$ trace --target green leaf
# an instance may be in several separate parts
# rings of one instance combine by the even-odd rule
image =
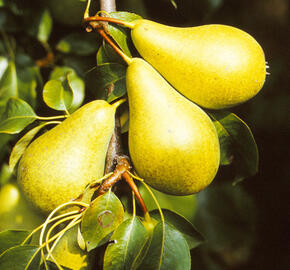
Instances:
[[[84,215],[83,220],[81,226],[81,231],[86,243],[88,251],[89,251],[102,244],[106,242],[110,233],[114,231],[122,222],[124,217],[124,210],[122,205],[120,201],[113,192],[110,190],[101,196],[97,197],[86,211]]]
[[[115,26],[108,24],[108,29],[109,33],[126,55],[131,56],[132,56],[130,50],[130,42],[129,44],[130,36],[130,29],[125,29],[125,28],[114,25]],[[142,18],[138,15],[133,13],[125,12],[112,12],[111,14],[110,12],[110,17],[130,22]]]
[[[99,47],[96,57],[97,63],[97,65],[100,65],[108,63],[117,63],[123,65],[124,63],[123,59],[114,51],[110,45],[109,45],[104,41],[102,45],[102,46]]]
[[[50,14],[48,10],[46,8],[42,13],[40,17],[37,36],[38,40],[42,42],[47,42],[51,33],[52,27],[52,19]]]
[[[12,177],[13,175],[13,171],[9,168],[8,164],[4,163],[1,168],[0,175],[0,186],[1,186],[9,182],[9,181]]]
[[[6,62],[7,61],[2,58],[1,65],[3,66],[2,69],[2,75],[0,78],[0,115],[4,112],[5,108],[7,102],[10,97],[18,97],[18,90],[17,77],[15,64],[13,61],[9,61],[9,63],[7,67],[3,73],[4,67],[6,66]]]
[[[192,222],[195,214],[196,208],[196,194],[183,196],[178,196],[166,194],[155,189],[151,187],[150,188],[151,190],[154,194],[157,199],[160,206],[162,208],[168,209],[184,217],[190,221]],[[155,209],[157,209],[157,207],[155,203],[152,199],[152,197],[146,188],[142,185],[139,189],[142,196],[145,201],[147,207],[149,211],[151,211]]]
[[[174,212],[167,209],[162,209],[162,210],[166,223],[170,225],[181,232],[187,243],[190,249],[192,249],[198,246],[202,243],[204,242],[204,238],[188,220]],[[161,221],[161,219],[160,214],[158,210],[153,210],[155,211],[150,212],[150,216],[155,219],[159,221]]]
[[[40,255],[39,253],[35,255],[35,253],[38,249],[38,246],[30,246],[24,245],[26,246],[19,246],[13,247],[7,250],[3,253],[1,254],[0,259],[0,269],[11,270],[23,270],[25,269],[34,270],[38,269],[40,261]]]
[[[53,109],[61,111],[67,111],[70,106],[72,102],[72,93],[63,87],[61,82],[57,80],[50,80],[44,85],[43,94],[43,99],[47,106],[48,106]]]
[[[172,0],[170,0],[171,3],[176,10],[177,8],[177,6],[176,1]]]
[[[116,229],[111,238],[112,242],[108,246],[105,252],[104,263],[104,270],[118,270],[134,269],[132,267],[136,258],[140,256],[141,251],[145,245],[148,238],[147,232],[144,226],[141,222],[138,217],[135,216],[126,220]]]
[[[221,148],[222,155],[221,156],[222,164],[229,164],[232,160],[235,165],[236,169],[236,175],[235,182],[239,181],[245,178],[256,174],[258,170],[258,149],[251,131],[244,121],[243,121],[238,117],[234,114],[226,111],[219,112],[211,112],[210,115],[216,127],[219,137]]]
[[[253,200],[242,187],[242,185],[238,185],[234,186],[230,183],[214,183],[197,195],[198,201],[198,207],[195,219],[195,223],[197,227],[202,233],[207,241],[205,246],[208,254],[214,252],[223,258],[227,257],[227,260],[232,262],[232,265],[241,265],[246,262],[252,251],[256,238],[257,210]]]
[[[6,250],[14,246],[20,245],[26,238],[29,234],[31,232],[25,231],[7,230],[5,231],[0,232],[0,254],[1,254]]]
[[[63,53],[69,53],[83,56],[90,55],[96,53],[97,49],[96,48],[98,47],[96,38],[95,34],[91,35],[87,33],[73,33],[66,36],[58,42],[57,46],[56,47],[57,50]]]
[[[125,95],[126,93],[126,83],[125,79],[126,73],[126,67],[122,65],[115,63],[106,63],[108,64],[104,64],[97,66],[95,71],[98,78],[99,88],[106,89],[111,85],[114,84],[114,88],[112,92],[109,96],[107,100],[109,102],[111,102],[116,99]]]
[[[15,145],[12,150],[10,155],[9,162],[9,166],[10,170],[13,170],[21,157],[24,153],[26,149],[35,136],[40,130],[41,129],[47,125],[51,124],[55,124],[55,122],[45,122],[27,132]]]
[[[2,122],[0,124],[0,133],[15,134],[20,132],[28,125],[34,121],[37,117],[35,113],[28,103],[20,99],[11,97],[8,101],[7,106],[6,104],[6,109],[2,118]]]
[[[66,104],[66,108],[71,112],[72,112],[78,108],[82,103],[84,99],[85,93],[85,86],[84,82],[76,73],[73,68],[62,66],[64,67],[56,67],[52,72],[50,76],[51,81],[52,80],[56,80],[59,82],[61,82],[62,88],[64,92],[67,96],[65,104]]]
[[[159,222],[155,227],[153,233],[152,241],[147,254],[141,265],[138,269],[141,270],[145,269],[148,270],[185,270],[189,270],[191,266],[190,252],[186,241],[180,232],[173,227],[165,223]]]
[[[17,71],[17,79],[19,91],[19,97],[27,102],[33,107],[35,107],[36,103],[37,94],[36,90],[37,86],[37,68],[35,67],[27,67],[25,68],[18,68]]]

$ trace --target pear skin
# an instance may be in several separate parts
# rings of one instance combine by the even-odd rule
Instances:
[[[72,114],[65,120],[62,123],[40,136],[29,145],[20,161],[18,168],[18,182],[23,192],[30,202],[40,210],[46,213],[51,211],[61,204],[76,198],[80,195],[88,183],[102,177],[104,172],[105,159],[108,146],[114,129],[115,121],[114,119],[116,107],[102,100],[96,100],[85,105]]]
[[[136,48],[142,57],[148,62],[176,89],[190,100],[203,107],[211,109],[221,109],[235,106],[248,100],[257,94],[264,84],[266,72],[266,66],[264,53],[261,47],[254,38],[245,32],[234,27],[223,25],[207,25],[195,27],[183,28],[167,26],[147,20],[140,19],[130,23],[132,40]]]
[[[184,97],[168,84],[164,78],[150,65],[145,61],[139,58],[133,58],[127,70],[126,81],[129,103],[129,112],[130,116],[129,129],[129,151],[134,166],[139,176],[145,179],[147,183],[156,189],[165,193],[176,195],[187,195],[199,192],[212,182],[217,172],[219,165],[220,151],[218,138],[216,130],[212,122],[205,112],[195,104]]]

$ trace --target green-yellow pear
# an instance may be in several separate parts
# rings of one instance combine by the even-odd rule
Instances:
[[[64,233],[64,234],[53,249],[52,254],[55,260],[62,266],[75,270],[87,270],[92,269],[93,263],[92,264],[93,257],[87,252],[83,250],[79,247],[77,239],[78,237],[78,228],[79,227],[75,226],[70,229]],[[50,261],[54,261],[50,258],[49,259]]]
[[[127,70],[126,81],[129,103],[129,113],[130,117],[129,128],[129,151],[134,166],[138,174],[149,184],[156,189],[165,193],[176,195],[188,195],[198,192],[210,184],[215,176],[218,169],[220,153],[218,137],[214,126],[212,122],[205,112],[196,105],[175,91],[152,66],[145,61],[139,58],[133,58]]]
[[[44,221],[44,217],[43,217],[34,211],[22,195],[18,188],[16,184],[12,183],[8,183],[0,187],[0,231],[7,230],[31,230],[39,226]]]
[[[95,100],[83,106],[72,114],[63,122],[39,137],[29,145],[20,161],[18,168],[18,182],[22,190],[28,199],[35,206],[43,212],[49,212],[61,204],[76,198],[84,189],[88,183],[103,176],[106,153],[114,128],[115,122],[114,118],[116,109],[118,102],[112,105],[102,100]]]
[[[142,57],[148,62],[176,89],[185,96],[194,102],[203,107],[211,109],[221,109],[235,106],[248,100],[257,94],[264,84],[266,72],[266,66],[264,53],[262,49],[255,39],[247,33],[239,29],[230,26],[222,25],[207,25],[186,28],[166,26],[149,20],[140,19],[132,22],[122,22],[123,25],[132,28],[131,34],[134,45]]]

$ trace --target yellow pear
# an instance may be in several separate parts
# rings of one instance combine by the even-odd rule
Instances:
[[[85,251],[80,248],[77,241],[78,228],[79,227],[75,226],[65,232],[52,251],[52,254],[55,260],[62,266],[75,270],[87,270],[92,269],[93,264],[92,260],[95,259],[89,253]],[[50,261],[54,261],[50,258],[49,259]]]
[[[262,49],[255,39],[244,31],[230,26],[222,25],[206,25],[195,27],[182,28],[166,26],[149,20],[140,19],[133,22],[123,22],[122,24],[132,29],[131,34],[134,45],[142,57],[161,73],[161,74],[172,86],[185,96],[194,102],[203,107],[211,109],[221,109],[235,106],[248,100],[257,94],[264,84],[266,71],[266,66],[264,53]]]
[[[102,100],[95,100],[83,106],[72,114],[60,124],[39,137],[30,144],[20,161],[18,168],[18,182],[22,190],[28,199],[35,206],[43,212],[49,212],[59,205],[79,196],[89,182],[102,177],[104,172],[105,159],[108,145],[110,141],[114,128],[115,122],[114,118],[116,109],[118,102],[112,105]]]
[[[133,58],[127,70],[126,79],[127,89],[129,101],[129,113],[130,117],[129,128],[129,149],[131,158],[134,166],[138,174],[149,184],[156,189],[165,193],[176,195],[188,195],[198,192],[207,186],[214,178],[218,169],[220,153],[218,137],[214,126],[212,122],[205,112],[196,105],[175,91],[152,66],[145,61],[139,58]]]
[[[22,195],[18,188],[16,184],[12,183],[8,183],[0,187],[0,231],[7,230],[31,230],[39,226],[43,221],[44,223],[44,218],[34,211]]]

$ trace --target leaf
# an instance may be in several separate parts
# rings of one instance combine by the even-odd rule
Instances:
[[[104,263],[104,270],[110,269],[115,270],[119,269],[120,270],[132,269],[133,264],[136,258],[140,256],[141,251],[145,245],[148,238],[147,232],[144,226],[141,222],[138,217],[135,216],[126,220],[116,229],[111,238],[111,241],[107,248],[105,252]]]
[[[62,88],[63,86],[64,91],[69,97],[67,100],[67,109],[71,112],[72,112],[79,107],[82,103],[84,99],[85,93],[85,86],[84,82],[76,73],[73,68],[68,67],[64,66],[62,67],[56,67],[52,72],[50,76],[51,81],[52,80],[56,80],[62,83]]]
[[[72,102],[72,96],[70,92],[64,89],[61,82],[57,80],[50,80],[44,85],[43,94],[43,99],[47,106],[48,106],[53,109],[61,111],[67,111],[70,106]]]
[[[0,124],[0,133],[15,134],[20,132],[28,125],[34,121],[37,117],[35,113],[28,103],[20,99],[11,97],[8,101],[7,106],[6,104],[6,109],[2,118],[2,122]]]
[[[37,71],[36,67],[27,67],[23,68],[18,68],[17,71],[17,80],[19,91],[19,97],[27,102],[33,107],[35,107],[37,95],[36,89],[37,87]]]
[[[130,47],[129,40],[131,40],[127,37],[130,36],[130,29],[126,29],[115,25],[114,26],[109,24],[108,26],[108,30],[110,34],[112,37],[123,51],[125,54],[131,57]],[[124,21],[130,22],[142,18],[138,15],[133,13],[125,12],[110,12],[110,17],[123,20]]]
[[[189,270],[191,265],[190,253],[189,248],[186,241],[180,232],[173,227],[165,223],[159,222],[155,227],[153,233],[152,241],[147,254],[141,265],[138,269],[141,270],[145,269],[148,270]]]
[[[17,97],[18,95],[18,90],[17,77],[15,64],[13,61],[9,61],[8,67],[6,69],[4,73],[2,69],[2,73],[3,72],[1,77],[0,78],[0,115],[4,112],[5,108],[7,102],[10,97]],[[2,65],[6,66],[6,63],[3,63],[4,59],[2,59]]]
[[[98,82],[99,84],[99,88],[106,89],[112,84],[114,84],[114,88],[112,92],[109,96],[107,100],[109,102],[111,102],[116,99],[125,95],[126,93],[126,83],[125,79],[126,73],[126,67],[122,65],[115,63],[106,63],[108,64],[104,64],[97,66],[95,71],[97,74],[95,75],[99,78]]]
[[[120,201],[110,189],[108,192],[96,198],[91,204],[89,208],[85,212],[81,226],[81,231],[86,243],[88,251],[89,251],[99,246],[104,243],[108,240],[108,235],[116,229],[123,220],[124,216],[124,210],[122,205]]]
[[[9,162],[9,166],[10,170],[14,171],[14,168],[21,157],[24,153],[29,144],[33,139],[38,132],[45,126],[51,124],[55,124],[55,122],[45,122],[27,132],[15,145],[12,150],[10,155]]]
[[[257,173],[258,169],[258,149],[251,131],[249,127],[238,117],[234,114],[226,111],[222,111],[220,112],[211,112],[210,115],[214,122],[215,126],[216,126],[220,141],[222,156],[222,164],[229,164],[232,159],[236,167],[236,175],[235,182],[239,181],[245,178],[253,175]]]
[[[97,63],[97,65],[100,65],[108,63],[117,63],[123,65],[124,63],[123,59],[114,51],[110,45],[109,45],[104,41],[102,45],[102,46],[99,47],[96,57]]]
[[[83,56],[90,55],[96,53],[97,49],[97,41],[95,35],[91,35],[87,33],[73,33],[66,36],[60,40],[56,46],[57,50],[63,53],[69,53]]]
[[[36,257],[33,257],[35,253],[38,249],[38,246],[30,246],[26,245],[24,246],[19,246],[13,247],[7,250],[3,253],[1,254],[0,259],[0,269],[11,270],[23,270],[25,269],[34,270],[38,269],[40,261],[40,255],[39,253],[34,256]]]
[[[174,0],[170,0],[171,3],[175,9],[177,9],[177,5],[175,1]]]
[[[20,245],[26,238],[29,234],[29,232],[27,231],[5,230],[7,231],[4,231],[0,232],[0,254],[1,254],[6,250],[14,246]]]
[[[206,247],[208,253],[213,251],[223,257],[224,259],[231,260],[233,266],[246,262],[252,251],[256,238],[257,210],[253,200],[245,191],[241,185],[234,186],[230,183],[214,183],[197,195],[198,201],[198,207],[195,219],[195,223],[197,227],[202,233],[207,240]]]
[[[38,26],[38,30],[37,37],[39,41],[45,42],[48,40],[51,33],[52,27],[52,19],[50,14],[48,10],[46,9],[44,10],[43,10],[42,14],[41,14]]]
[[[13,175],[13,171],[9,168],[8,164],[4,163],[1,168],[0,175],[0,186],[1,186],[9,182],[9,181],[12,177]]]
[[[187,242],[189,249],[192,249],[198,246],[202,243],[204,242],[204,238],[188,220],[174,212],[167,209],[162,209],[162,210],[166,223],[170,225],[176,229],[181,233]],[[155,211],[150,212],[150,216],[158,221],[162,221],[158,210],[153,210]]]

